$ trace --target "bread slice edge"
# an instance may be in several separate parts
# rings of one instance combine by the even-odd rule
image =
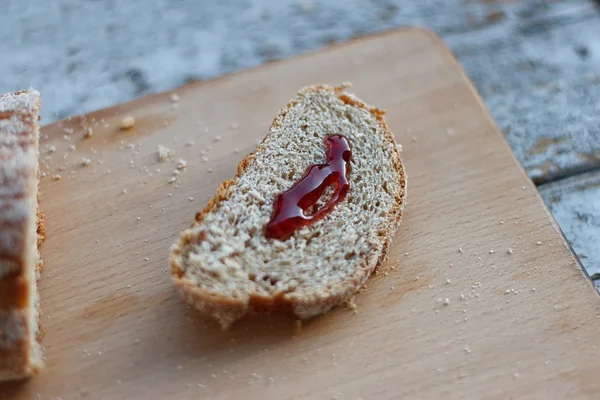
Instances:
[[[347,301],[362,288],[369,277],[386,259],[395,232],[401,220],[406,198],[406,174],[394,136],[390,131],[384,118],[385,111],[369,106],[354,96],[345,92],[349,85],[340,86],[318,85],[302,88],[300,92],[309,90],[320,91],[332,91],[340,100],[346,104],[366,110],[375,116],[382,129],[384,138],[394,155],[393,164],[399,175],[400,183],[398,190],[394,197],[394,204],[389,213],[388,229],[379,245],[379,251],[373,253],[372,257],[364,260],[365,268],[358,270],[352,281],[348,281],[332,296],[301,298],[285,295],[275,298],[259,295],[253,295],[245,299],[235,299],[225,296],[217,296],[201,289],[193,282],[185,278],[181,250],[184,246],[183,234],[172,248],[171,255],[172,276],[174,283],[187,302],[204,313],[210,315],[218,320],[225,330],[235,321],[252,311],[273,311],[282,310],[291,311],[299,318],[308,318],[322,314]],[[230,195],[229,189],[255,159],[260,146],[258,146],[239,163],[236,176],[221,183],[216,194],[201,212],[197,213],[192,226],[201,222],[205,216],[215,210],[221,201],[228,199]],[[273,121],[269,132],[276,128],[286,114],[295,104],[294,97]],[[263,141],[269,136],[267,133]]]
[[[40,343],[42,332],[40,325],[39,296],[37,282],[42,264],[39,249],[45,238],[44,214],[40,211],[39,200],[39,145],[40,131],[38,122],[41,100],[40,93],[33,89],[0,95],[0,118],[10,121],[2,126],[2,146],[11,149],[11,145],[22,146],[31,141],[25,148],[29,157],[25,161],[21,157],[14,165],[8,166],[3,174],[9,173],[10,168],[21,168],[28,171],[24,176],[16,175],[17,185],[31,185],[26,197],[11,199],[10,195],[2,200],[2,204],[12,206],[16,203],[27,208],[27,217],[23,231],[25,244],[23,251],[27,253],[17,264],[17,269],[5,268],[0,272],[0,282],[6,291],[0,301],[0,312],[3,316],[0,326],[0,336],[7,340],[1,348],[3,360],[0,366],[0,381],[12,380],[26,378],[38,373],[43,366],[43,349]],[[4,190],[11,190],[10,183]],[[10,219],[3,219],[4,223],[9,223]]]

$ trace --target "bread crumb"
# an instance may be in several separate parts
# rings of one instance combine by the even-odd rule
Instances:
[[[120,127],[122,130],[126,130],[130,129],[135,126],[136,121],[134,117],[132,116],[126,116],[121,120]]]
[[[73,129],[69,128],[64,128],[63,131],[64,134],[67,135],[71,135],[73,133]]]
[[[177,170],[175,170],[171,173],[175,176],[180,174],[180,171],[176,169]]]
[[[149,261],[149,258],[147,257],[143,259],[145,260],[143,261]]]
[[[167,160],[169,157],[173,155],[173,152],[169,149],[161,145],[157,145],[157,152],[158,160],[162,162]]]
[[[239,124],[235,122],[231,124],[231,128],[233,129],[237,129],[239,126]]]
[[[176,167],[179,170],[184,169],[186,168],[188,164],[187,161],[183,160],[184,159],[179,159],[179,160]]]
[[[252,189],[249,192],[248,190],[248,194],[256,200],[261,203],[265,203],[266,201],[256,190]]]
[[[170,177],[167,182],[170,184],[174,183],[177,179],[177,178],[173,176],[174,177]]]
[[[398,151],[401,152],[403,151],[403,148],[401,144],[397,144],[396,146]]]
[[[202,156],[201,158],[203,162],[208,162],[208,158],[206,156]]]
[[[194,201],[194,198],[192,197],[188,197],[189,202],[190,201]]]
[[[176,93],[172,93],[170,96],[171,101],[173,102],[177,102],[181,99],[180,98]]]
[[[70,145],[69,148],[70,151],[74,151],[76,150],[76,146],[74,145]]]
[[[218,136],[214,136],[216,137],[214,138],[216,142],[218,142],[222,140],[222,137],[220,135],[216,135]]]
[[[207,172],[210,173],[212,173],[213,169],[212,171],[212,168],[208,168]]]
[[[350,310],[356,310],[357,308],[357,306],[354,301],[354,296],[353,296],[347,301],[347,305]]]
[[[462,248],[463,247],[459,247],[458,251],[461,253],[463,253],[464,252]]]
[[[235,155],[236,154],[240,153],[240,149],[239,148],[235,148],[234,151]]]
[[[138,216],[136,219],[138,221],[142,220],[140,219],[142,218]]]
[[[88,139],[92,137],[93,135],[93,130],[92,128],[88,126],[87,128],[86,126],[83,137],[86,139]]]
[[[538,241],[537,240],[536,245],[541,245],[541,243],[542,242]]]
[[[452,282],[450,281],[452,280],[448,278],[446,281],[446,284],[451,284]]]
[[[512,254],[514,253],[514,250],[512,248],[508,248],[507,253]]]
[[[53,176],[53,179],[56,181],[60,180],[62,178],[61,175],[57,174]]]
[[[122,189],[122,194],[126,194],[127,192],[127,190],[126,189]]]
[[[190,147],[194,145],[194,141],[190,141],[186,143],[185,142],[185,147]]]
[[[89,158],[83,158],[82,161],[82,166],[89,166],[91,163],[91,159]]]
[[[493,254],[494,252],[494,250],[492,249],[488,251],[490,252],[488,253]]]
[[[441,303],[446,306],[447,304],[448,306],[450,302],[449,298],[438,298],[437,301],[439,303]]]
[[[57,151],[56,147],[53,145],[49,145],[47,151],[50,155],[51,154]]]

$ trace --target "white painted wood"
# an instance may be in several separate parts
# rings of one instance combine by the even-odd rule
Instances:
[[[593,279],[600,279],[600,171],[576,176],[550,184],[540,186],[539,189],[541,194],[585,268]]]

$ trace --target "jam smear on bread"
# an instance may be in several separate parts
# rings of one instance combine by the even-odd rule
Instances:
[[[265,229],[265,237],[273,239],[285,240],[290,237],[296,230],[309,225],[322,218],[333,210],[336,204],[344,200],[349,189],[348,173],[352,152],[349,140],[341,134],[329,135],[325,140],[326,160],[325,164],[315,164],[308,167],[302,178],[298,181],[288,190],[278,194],[275,200],[273,214]],[[333,187],[334,191],[330,199],[322,206],[311,212],[307,213],[308,210],[313,209],[328,187]]]

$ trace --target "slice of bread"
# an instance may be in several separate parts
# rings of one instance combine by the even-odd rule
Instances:
[[[269,132],[259,146],[239,164],[237,176],[221,184],[216,195],[196,218],[192,226],[184,231],[172,250],[171,260],[174,282],[189,303],[219,320],[224,329],[251,311],[289,310],[302,319],[321,314],[349,300],[365,283],[368,278],[384,260],[401,217],[406,194],[406,177],[396,143],[383,118],[384,111],[368,106],[352,95],[345,93],[346,87],[333,87],[322,85],[302,89],[273,122]],[[323,218],[294,232],[286,241],[265,238],[265,226],[272,217],[275,197],[299,180],[310,165],[323,163],[325,156],[325,138],[339,133],[349,139],[352,149],[352,159],[348,177],[350,185],[346,198],[340,202]]]
[[[0,95],[0,380],[18,379],[30,376],[38,371],[43,365],[42,348],[38,340],[40,336],[39,324],[39,301],[37,287],[37,280],[41,263],[38,250],[45,237],[43,216],[39,211],[38,197],[39,151],[39,124],[40,94],[32,89],[24,91]]]

